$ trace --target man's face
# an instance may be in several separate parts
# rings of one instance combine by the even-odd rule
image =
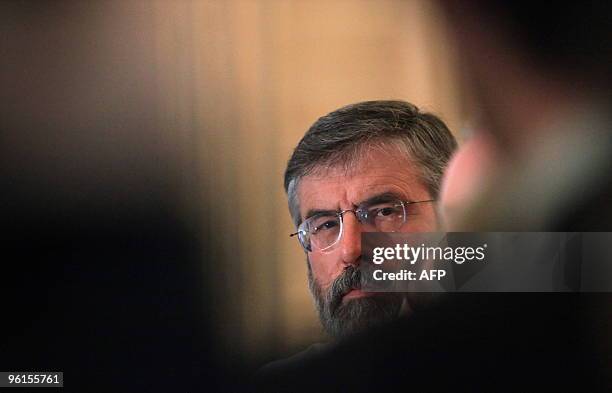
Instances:
[[[355,269],[361,261],[361,237],[362,227],[354,214],[348,212],[343,215],[344,230],[341,239],[329,249],[323,251],[315,249],[307,253],[309,264],[309,283],[324,327],[329,334],[336,337],[344,336],[397,318],[403,301],[403,296],[398,293],[368,293],[360,290],[359,275]],[[342,168],[327,168],[319,173],[303,177],[300,181],[297,192],[302,220],[309,217],[309,212],[320,210],[328,210],[337,211],[353,209],[363,202],[379,195],[392,194],[402,201],[422,201],[431,199],[431,195],[418,178],[416,167],[398,152],[392,151],[371,150],[348,172]],[[400,228],[399,232],[432,232],[438,229],[437,220],[433,203],[410,204],[406,223]]]

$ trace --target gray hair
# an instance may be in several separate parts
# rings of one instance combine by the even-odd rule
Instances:
[[[437,197],[443,171],[457,145],[456,141],[445,124],[437,117],[429,113],[420,112],[416,106],[403,101],[368,101],[345,106],[318,119],[310,128],[298,144],[288,162],[284,178],[284,185],[288,198],[290,212],[296,227],[301,223],[297,190],[300,179],[319,170],[327,168],[342,167],[349,169],[357,163],[366,149],[377,148],[397,148],[417,165],[420,179],[433,198]]]

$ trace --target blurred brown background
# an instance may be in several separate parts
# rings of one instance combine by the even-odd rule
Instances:
[[[227,355],[227,360],[255,364],[281,356],[287,356],[323,338],[307,287],[305,258],[296,240],[288,238],[292,228],[282,187],[283,170],[292,150],[309,126],[320,116],[348,103],[377,99],[404,99],[441,116],[455,133],[466,126],[466,101],[459,85],[454,52],[439,11],[429,0],[395,1],[236,1],[154,1],[2,3],[4,55],[2,75],[5,129],[13,142],[7,166],[48,169],[24,171],[37,179],[52,170],[63,175],[48,174],[67,193],[85,182],[92,182],[92,193],[81,196],[90,201],[103,192],[121,202],[146,195],[145,179],[158,178],[161,189],[173,190],[171,203],[184,222],[198,227],[204,245],[199,255],[202,265],[202,285],[211,285],[206,302],[215,306],[201,311],[209,322],[217,350]],[[54,124],[60,133],[43,135],[39,124]],[[16,124],[32,133],[9,133]]]
[[[284,166],[293,148],[313,121],[330,111],[346,104],[365,100],[394,98],[407,100],[441,115],[454,131],[461,127],[462,106],[451,43],[447,40],[439,11],[428,1],[269,1],[167,2],[155,3],[156,36],[158,40],[158,60],[165,87],[163,94],[177,130],[189,127],[199,140],[206,197],[212,208],[207,217],[218,230],[213,241],[215,257],[206,263],[214,263],[218,282],[218,332],[227,348],[254,356],[267,352],[289,354],[323,337],[307,288],[305,258],[297,242],[287,236],[292,230],[282,186]]]
[[[447,40],[439,11],[428,1],[259,1],[163,2],[155,3],[155,13],[158,61],[165,88],[163,95],[177,131],[189,127],[197,136],[207,199],[211,207],[206,218],[218,229],[213,242],[215,256],[205,263],[215,264],[218,310],[215,318],[222,345],[255,360],[263,354],[287,355],[321,339],[322,335],[307,288],[305,258],[297,242],[287,236],[292,230],[281,182],[285,164],[293,148],[310,125],[320,116],[348,103],[376,99],[404,99],[442,116],[454,131],[462,126],[462,104],[451,43]]]

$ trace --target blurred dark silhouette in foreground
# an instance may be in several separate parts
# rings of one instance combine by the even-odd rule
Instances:
[[[174,139],[172,130],[160,120],[160,88],[154,64],[153,19],[146,3],[124,2],[3,2],[0,6],[0,121],[1,139],[0,170],[3,187],[0,199],[2,221],[4,225],[1,282],[2,316],[0,350],[0,371],[64,371],[65,391],[195,391],[216,386],[223,377],[216,365],[209,338],[209,294],[202,260],[205,236],[198,224],[199,211],[198,188],[185,189],[183,184],[199,184],[197,169],[181,164],[190,159]]]

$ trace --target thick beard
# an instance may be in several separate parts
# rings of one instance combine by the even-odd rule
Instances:
[[[329,335],[337,339],[343,338],[379,325],[385,324],[398,318],[403,300],[402,293],[382,293],[371,296],[352,299],[343,304],[342,300],[343,296],[352,290],[361,288],[361,280],[360,271],[353,266],[349,266],[335,279],[325,294],[318,282],[314,278],[309,264],[308,275],[309,287],[314,299],[319,316],[324,329]]]

